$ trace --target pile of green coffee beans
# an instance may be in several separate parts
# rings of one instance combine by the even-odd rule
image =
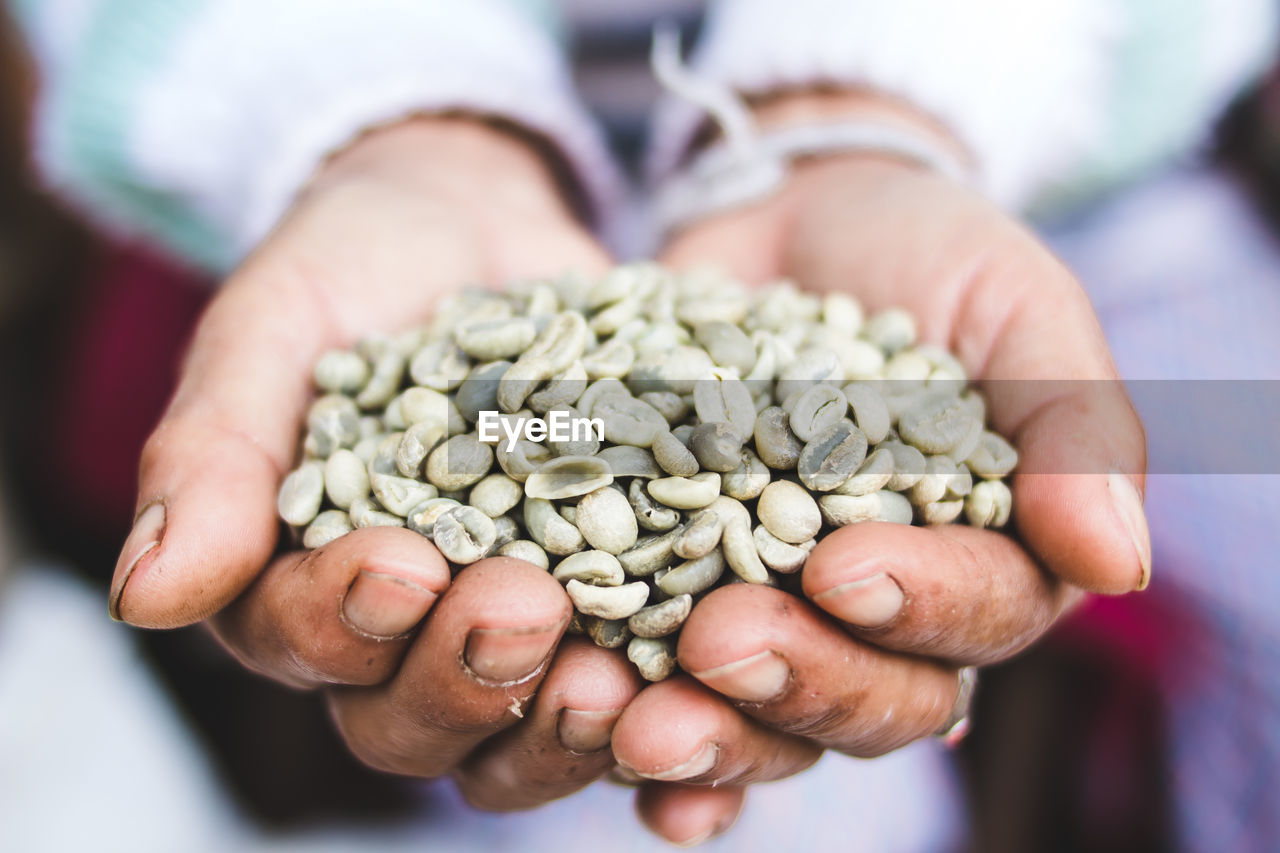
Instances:
[[[308,413],[302,463],[284,480],[277,503],[282,519],[299,531],[304,548],[317,548],[355,528],[402,525],[427,537],[456,568],[499,554],[535,563],[563,583],[577,611],[571,628],[607,648],[622,648],[647,680],[662,680],[676,668],[675,639],[697,598],[720,584],[739,582],[794,587],[796,574],[824,531],[866,521],[1001,527],[1009,520],[1013,496],[1003,481],[1018,457],[1007,441],[985,428],[985,404],[955,358],[938,347],[917,344],[914,318],[895,308],[868,315],[847,293],[810,294],[786,282],[751,290],[714,269],[677,273],[646,263],[618,267],[599,278],[573,276],[517,283],[503,292],[468,290],[442,303],[427,326],[396,335],[365,337],[351,351],[328,351],[316,363],[314,377],[321,394]]]

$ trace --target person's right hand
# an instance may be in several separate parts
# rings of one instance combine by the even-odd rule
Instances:
[[[560,642],[572,608],[558,581],[530,564],[501,559],[478,562],[451,580],[448,566],[430,542],[407,529],[360,529],[310,553],[277,553],[276,494],[282,475],[294,465],[301,421],[309,401],[311,366],[321,350],[350,345],[365,332],[392,330],[423,320],[437,297],[461,285],[605,268],[607,256],[569,214],[547,167],[526,141],[473,120],[419,119],[371,133],[326,164],[290,213],[217,294],[200,323],[171,405],[146,445],[141,465],[137,520],[120,557],[110,594],[111,614],[138,627],[170,628],[208,619],[220,639],[246,666],[291,686],[328,688],[335,720],[357,757],[382,770],[425,777],[452,774],[474,805],[497,809],[528,807],[576,790],[614,766],[608,743],[613,722],[641,685],[628,661],[578,638]]]

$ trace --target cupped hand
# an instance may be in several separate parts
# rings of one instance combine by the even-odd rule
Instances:
[[[1147,585],[1151,547],[1141,504],[1145,466],[1145,434],[1122,388],[1089,301],[1069,272],[1023,227],[973,192],[947,179],[888,157],[852,154],[799,164],[782,192],[767,201],[690,226],[670,243],[663,260],[676,267],[715,263],[753,283],[789,277],[807,289],[851,292],[871,311],[902,306],[918,318],[920,339],[953,350],[986,394],[991,427],[1012,438],[1020,453],[1011,535],[959,525],[924,528],[870,522],[841,528],[818,544],[802,570],[803,599],[772,588],[739,584],[714,591],[697,605],[681,633],[678,656],[686,675],[649,687],[623,713],[612,738],[618,762],[648,778],[719,788],[719,805],[692,810],[662,791],[642,800],[646,822],[670,837],[724,827],[741,804],[725,792],[795,773],[826,748],[857,756],[878,756],[947,726],[960,690],[959,667],[1002,661],[1032,643],[1087,591],[1118,595]],[[771,101],[758,114],[765,125],[866,115],[913,126],[951,145],[945,134],[893,102],[864,95],[798,95]],[[684,722],[676,729],[657,725],[678,715]]]
[[[218,292],[198,327],[173,402],[147,443],[141,464],[138,520],[122,551],[110,595],[112,615],[136,625],[164,629],[207,619],[223,643],[249,668],[295,687],[327,687],[335,719],[355,754],[379,769],[424,777],[452,774],[473,804],[496,809],[529,807],[581,787],[614,766],[608,743],[611,726],[640,685],[632,666],[618,656],[575,638],[560,642],[572,609],[558,582],[531,564],[497,558],[474,564],[451,580],[448,566],[430,542],[407,529],[360,529],[310,553],[277,550],[276,489],[296,458],[300,423],[310,399],[311,365],[324,349],[348,346],[368,331],[389,331],[423,320],[438,297],[463,285],[604,268],[608,258],[570,215],[544,163],[527,142],[474,120],[422,119],[372,133],[326,164],[283,222]]]

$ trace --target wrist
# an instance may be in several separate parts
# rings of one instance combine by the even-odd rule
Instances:
[[[869,90],[818,87],[812,89],[780,91],[754,97],[748,101],[758,128],[765,132],[793,126],[854,121],[870,121],[913,132],[966,163],[973,161],[970,153],[945,126],[906,101]]]

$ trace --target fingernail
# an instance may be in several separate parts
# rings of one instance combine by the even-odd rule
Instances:
[[[479,680],[497,685],[508,685],[526,680],[536,673],[550,654],[567,621],[559,621],[553,624],[535,627],[492,629],[473,629],[468,638],[464,654],[466,665]]]
[[[692,673],[694,677],[709,687],[724,695],[747,702],[760,703],[775,699],[785,692],[791,678],[790,666],[782,656],[769,649],[749,657],[704,671]]]
[[[592,753],[609,745],[613,728],[623,710],[589,711],[566,708],[561,713],[557,730],[559,740],[564,747],[574,753]]]
[[[1129,477],[1120,472],[1110,472],[1108,479],[1108,484],[1114,506],[1134,545],[1140,562],[1141,573],[1136,590],[1145,590],[1149,584],[1151,577],[1151,543],[1148,525],[1143,508],[1141,498]]]
[[[684,849],[695,847],[721,835],[732,826],[736,818],[736,814],[726,819],[722,819],[712,827],[682,841],[672,841],[673,846]]]
[[[164,502],[157,500],[148,505],[136,518],[134,525],[121,550],[109,596],[109,612],[112,619],[120,621],[120,603],[127,585],[139,561],[148,553],[159,546],[164,533],[166,521],[166,512]]]
[[[638,775],[651,780],[672,782],[685,780],[701,776],[711,771],[718,759],[718,747],[708,742],[695,755],[686,761],[664,770],[652,772],[645,772],[632,769]]]
[[[362,569],[350,587],[341,605],[340,617],[351,627],[359,633],[374,639],[393,639],[404,635],[420,622],[436,599],[435,593],[405,575],[413,575],[412,571],[398,571],[389,567]]]
[[[904,603],[904,594],[897,582],[885,572],[880,572],[867,578],[839,585],[813,596],[813,600],[825,610],[840,619],[853,625],[866,628],[877,628],[889,624],[899,615]]]

